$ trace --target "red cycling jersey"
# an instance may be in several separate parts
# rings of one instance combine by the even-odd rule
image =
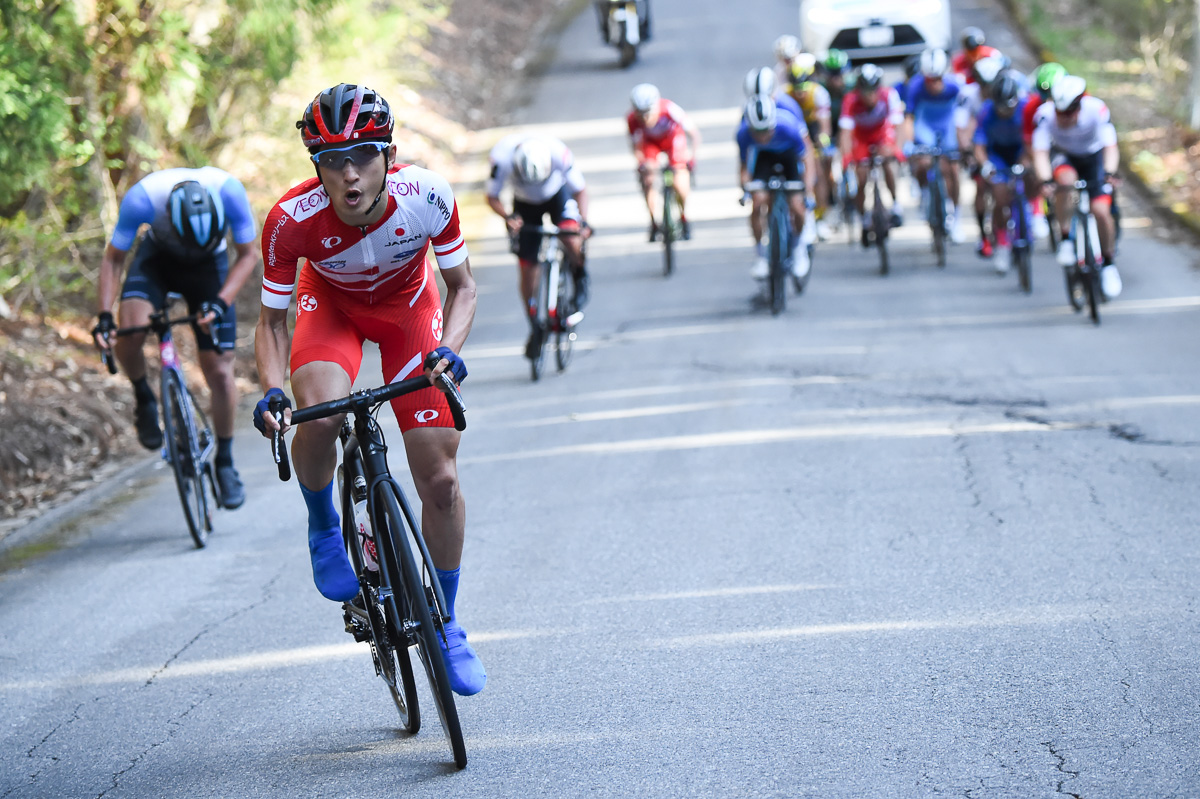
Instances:
[[[467,260],[467,249],[460,230],[457,207],[449,184],[438,174],[409,164],[389,169],[387,207],[382,220],[364,229],[340,221],[316,176],[289,190],[268,215],[262,241],[264,264],[262,305],[275,309],[288,309],[294,289],[297,296],[296,324],[292,339],[290,366],[293,373],[304,364],[319,361],[338,363],[354,381],[361,365],[363,341],[370,340],[379,343],[384,377],[389,382],[420,372],[425,355],[440,345],[443,321],[439,291],[426,257],[431,244],[441,270],[459,267]],[[434,389],[408,395],[392,402],[402,431],[418,427],[447,427],[453,424],[444,396]],[[297,281],[297,266],[302,259],[306,262]]]
[[[1030,149],[1034,130],[1036,127],[1035,115],[1044,102],[1037,93],[1031,93],[1024,109],[1022,121],[1022,131],[1026,147]]]
[[[972,72],[974,65],[981,59],[995,55],[999,55],[999,51],[995,48],[987,45],[981,45],[972,52],[964,50],[954,55],[951,64],[951,70],[962,77],[966,83],[975,83],[976,81]]]
[[[653,126],[647,126],[636,112],[630,112],[627,116],[628,129],[634,146],[638,154],[639,162],[648,161],[654,162],[660,153],[666,153],[672,165],[678,167],[687,163],[690,157],[687,140],[686,129],[689,123],[685,112],[676,104],[669,100],[660,98],[657,108],[658,116]]]
[[[868,158],[872,147],[882,150],[881,154],[901,157],[894,146],[896,141],[895,128],[902,123],[904,118],[904,106],[894,88],[879,88],[874,104],[867,105],[859,91],[852,91],[844,98],[839,125],[839,129],[851,131],[853,145],[851,153],[844,154],[844,160],[857,162]]]

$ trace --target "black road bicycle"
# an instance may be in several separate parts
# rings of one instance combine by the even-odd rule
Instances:
[[[216,448],[216,439],[206,416],[191,394],[173,341],[171,327],[181,324],[193,324],[199,316],[195,314],[179,318],[168,318],[170,305],[182,296],[172,293],[167,295],[166,308],[151,314],[148,325],[120,328],[113,332],[117,337],[152,332],[159,338],[161,366],[160,393],[164,439],[163,458],[171,465],[188,528],[196,547],[203,548],[212,529],[212,507],[223,507],[213,461]],[[102,350],[102,357],[110,373],[116,374],[118,370],[111,350]]]
[[[1009,169],[1009,183],[1011,187],[1009,216],[1007,225],[1011,246],[1011,257],[1018,273],[1019,283],[1022,291],[1028,294],[1032,292],[1031,268],[1033,241],[1032,225],[1025,187],[1025,168],[1020,164],[1014,164]]]
[[[768,297],[772,315],[780,314],[786,306],[786,281],[791,255],[791,246],[794,240],[796,246],[807,246],[799,241],[799,234],[793,235],[791,213],[788,197],[789,193],[804,192],[805,185],[803,181],[790,181],[777,174],[764,180],[749,181],[743,188],[746,193],[767,190],[770,196],[767,228],[768,240]],[[811,271],[811,260],[810,268],[803,278],[796,278],[796,292],[803,291]]]
[[[913,149],[913,156],[929,156],[931,160],[926,177],[926,189],[928,193],[928,205],[926,211],[926,217],[931,232],[933,249],[938,267],[943,269],[946,265],[946,250],[947,228],[946,200],[947,192],[941,162],[944,152],[939,146],[918,146]]]
[[[585,315],[574,307],[575,279],[569,256],[561,240],[567,236],[582,236],[582,231],[561,229],[552,225],[527,227],[522,229],[540,235],[538,263],[539,275],[534,304],[535,323],[538,327],[537,349],[531,359],[531,380],[538,381],[543,373],[547,347],[552,341],[558,372],[564,371],[570,362],[577,337],[575,329]]]
[[[880,262],[880,274],[886,276],[889,272],[889,258],[887,244],[891,224],[890,213],[883,203],[880,185],[883,180],[884,157],[876,154],[870,158],[870,170],[868,178],[872,200],[868,223],[868,214],[864,210],[862,222],[862,239],[865,247],[874,244],[878,251]]]
[[[1076,191],[1076,197],[1070,230],[1075,255],[1074,264],[1064,267],[1067,292],[1070,304],[1077,313],[1087,304],[1093,324],[1100,325],[1099,305],[1103,298],[1100,282],[1100,246],[1097,222],[1091,210],[1091,203],[1087,181],[1077,180],[1071,187],[1057,186],[1056,191]]]
[[[659,226],[664,248],[663,257],[663,266],[664,276],[669,276],[673,273],[675,266],[674,244],[683,239],[683,231],[679,198],[674,184],[675,174],[674,167],[668,163],[661,170],[662,209]]]
[[[450,621],[440,583],[413,509],[388,468],[386,439],[374,415],[383,403],[416,391],[434,388],[424,374],[377,388],[352,392],[350,396],[293,411],[291,425],[346,413],[340,432],[343,459],[338,469],[343,537],[361,589],[355,599],[342,605],[346,629],[357,641],[369,643],[377,674],[383,679],[397,708],[405,731],[416,734],[421,722],[410,649],[414,647],[423,668],[457,767],[464,768],[467,762],[465,744],[441,646],[445,641],[445,624]],[[456,385],[444,372],[438,386],[446,395],[456,429],[465,430],[465,407]],[[272,450],[281,481],[290,479],[291,472],[283,437],[276,431],[272,439]],[[269,411],[281,420],[281,400],[273,396]],[[425,367],[436,365],[437,356],[431,355]],[[359,528],[360,507],[363,523]]]

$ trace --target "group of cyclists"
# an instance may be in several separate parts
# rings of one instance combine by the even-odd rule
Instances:
[[[299,405],[305,407],[347,396],[359,371],[366,339],[378,344],[387,383],[426,373],[431,386],[392,402],[421,506],[421,526],[446,602],[448,621],[442,646],[452,689],[463,696],[478,693],[486,685],[486,670],[467,640],[455,610],[465,532],[465,507],[455,466],[459,440],[445,396],[433,386],[444,371],[460,383],[468,373],[459,354],[476,314],[476,290],[454,195],[446,179],[431,170],[397,161],[393,110],[379,93],[362,85],[340,84],[324,90],[303,108],[297,127],[316,174],[285,193],[266,217],[260,244],[264,268],[254,349],[263,396],[254,408],[253,423],[265,437],[290,428],[291,400],[283,391],[288,378]],[[101,264],[98,321],[92,333],[100,349],[113,347],[136,398],[135,424],[141,444],[154,451],[163,445],[156,399],[146,380],[142,346],[145,334],[119,335],[120,329],[144,325],[172,291],[182,295],[193,317],[201,365],[212,393],[217,445],[217,475],[225,508],[237,508],[246,495],[231,455],[237,394],[233,381],[233,350],[237,341],[234,299],[253,270],[256,226],[242,183],[221,169],[166,169],[146,176],[121,199],[119,218]],[[354,601],[360,584],[345,551],[333,483],[341,416],[307,422],[295,431],[291,456],[308,516],[307,529],[314,583],[322,595],[339,603]],[[120,291],[115,278],[143,223],[147,225]],[[428,259],[431,250],[448,293],[443,302]],[[229,267],[225,239],[232,233],[237,259]],[[284,409],[278,419],[268,408],[276,397]],[[295,322],[289,332],[288,313],[295,295]],[[112,305],[120,297],[116,320]]]
[[[1022,165],[1034,233],[1042,238],[1049,232],[1042,199],[1053,202],[1061,228],[1057,259],[1064,267],[1075,264],[1076,252],[1071,237],[1068,192],[1055,190],[1086,180],[1101,243],[1101,287],[1106,299],[1119,295],[1122,283],[1114,262],[1116,240],[1112,206],[1119,159],[1115,130],[1105,102],[1087,93],[1086,81],[1055,63],[1043,64],[1029,77],[1014,69],[1010,59],[988,44],[978,27],[962,31],[962,49],[953,55],[935,47],[905,59],[903,80],[887,86],[883,69],[870,62],[854,68],[844,51],[832,50],[822,56],[801,52],[796,37],[784,34],[775,43],[776,65],[750,71],[744,81],[746,104],[737,134],[741,184],[782,172],[786,180],[805,180],[805,199],[791,198],[794,252],[787,265],[798,276],[809,269],[805,247],[794,247],[805,240],[806,210],[814,210],[809,240],[829,237],[827,217],[840,185],[858,185],[853,201],[862,219],[868,173],[873,157],[882,157],[883,179],[891,201],[888,224],[902,225],[901,197],[897,189],[897,164],[907,164],[921,193],[923,207],[928,202],[927,177],[935,157],[946,185],[945,235],[956,244],[965,240],[960,209],[960,173],[975,183],[974,213],[979,232],[978,255],[992,260],[998,273],[1006,274],[1010,261],[1009,215],[1012,167]],[[750,221],[756,246],[751,275],[762,279],[768,271],[761,235],[765,195],[757,193]],[[834,164],[857,179],[843,183],[834,180]],[[870,222],[864,221],[862,243],[868,245]]]
[[[393,110],[379,93],[359,84],[339,84],[317,94],[296,124],[316,174],[287,192],[266,216],[261,243],[264,270],[254,348],[263,395],[254,411],[254,426],[266,436],[289,427],[291,402],[283,390],[288,378],[299,405],[309,406],[347,395],[361,367],[363,341],[379,343],[386,382],[426,372],[432,389],[393,401],[422,509],[422,526],[451,615],[444,646],[453,689],[464,696],[483,690],[487,674],[454,613],[466,521],[455,463],[459,442],[445,398],[432,385],[444,371],[460,383],[468,373],[458,352],[469,335],[476,308],[476,290],[453,192],[442,175],[396,159]],[[1046,230],[1040,197],[1053,198],[1062,232],[1059,262],[1075,263],[1065,188],[1086,180],[1101,239],[1103,293],[1114,298],[1120,291],[1111,203],[1119,157],[1107,106],[1059,64],[1044,64],[1028,79],[971,27],[954,55],[933,48],[905,61],[905,80],[886,86],[883,69],[871,62],[854,68],[846,54],[835,49],[819,57],[800,51],[795,36],[782,36],[775,44],[776,65],[752,70],[744,79],[745,109],[736,133],[741,187],[777,175],[805,186],[789,197],[793,233],[788,268],[801,279],[810,267],[804,244],[829,237],[828,213],[837,196],[836,171],[856,173],[861,218],[870,159],[882,155],[892,226],[903,223],[895,166],[912,158],[912,173],[923,188],[934,149],[947,186],[947,236],[962,242],[959,170],[975,181],[979,252],[1007,271],[1009,179],[1013,165],[1024,164],[1036,229]],[[114,349],[136,398],[135,424],[140,443],[152,451],[163,446],[156,399],[147,381],[141,334],[116,337],[115,300],[121,328],[144,326],[172,291],[183,295],[194,318],[201,366],[213,396],[220,495],[227,508],[240,507],[246,495],[231,456],[236,404],[232,352],[237,340],[234,300],[253,270],[257,227],[242,184],[226,171],[206,167],[152,172],[127,193],[100,268],[97,347]],[[589,235],[587,184],[567,144],[548,135],[517,133],[493,147],[486,201],[512,234],[519,267],[519,291],[532,325],[526,355],[532,359],[541,345],[534,307],[540,227],[546,215],[562,233],[579,309],[590,293],[584,243]],[[330,600],[350,602],[360,589],[342,542],[333,483],[339,418],[307,423],[295,432],[291,456],[308,514],[308,538],[315,585]],[[686,209],[701,131],[683,110],[649,83],[634,86],[626,122],[653,243],[661,234],[655,173],[663,160],[673,166],[683,239],[692,235]],[[755,278],[768,274],[763,239],[768,193],[750,192]],[[139,244],[121,289],[116,277],[136,239]],[[443,301],[427,257],[431,250],[448,293]],[[273,397],[285,408],[280,419],[267,410]],[[511,208],[500,198],[507,186],[513,191]],[[226,234],[234,240],[233,264],[227,254]],[[294,331],[287,320],[295,296]]]

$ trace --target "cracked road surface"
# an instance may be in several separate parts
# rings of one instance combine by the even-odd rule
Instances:
[[[522,119],[569,141],[592,189],[592,298],[569,371],[529,383],[511,255],[497,219],[469,242],[481,289],[480,313],[467,352],[469,421],[460,460],[469,524],[459,611],[491,675],[483,694],[458,702],[471,765],[457,774],[426,692],[421,733],[407,738],[365,649],[342,631],[341,611],[312,588],[299,491],[277,481],[264,444],[247,430],[236,446],[249,497],[242,511],[222,514],[207,550],[192,550],[165,470],[60,533],[57,549],[7,571],[0,582],[0,797],[747,796],[1165,797],[1195,795],[1200,778],[1197,518],[1200,514],[1200,289],[1189,248],[1163,239],[1132,201],[1120,257],[1127,287],[1096,328],[1067,309],[1060,276],[1042,244],[1029,297],[960,245],[938,271],[913,209],[895,239],[891,276],[879,278],[874,257],[837,239],[820,247],[810,287],[774,319],[757,302],[744,211],[737,204],[731,139],[744,72],[769,58],[772,39],[795,26],[795,2],[762,2],[748,15],[713,0],[656,0],[656,36],[635,68],[619,72],[586,15],[572,23]],[[680,247],[676,275],[664,281],[657,248],[649,244],[620,120],[629,86],[650,79],[699,119],[705,138],[691,213],[695,238]],[[987,2],[962,11],[954,25],[980,24],[1002,49],[1013,43]]]

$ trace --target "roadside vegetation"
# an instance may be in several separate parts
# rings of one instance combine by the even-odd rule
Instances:
[[[1191,127],[1198,76],[1193,75],[1197,5],[1193,0],[1006,0],[1046,58],[1062,62],[1070,72],[1087,78],[1090,92],[1109,102],[1122,144],[1122,171],[1133,170],[1163,206],[1172,209],[1200,233],[1200,132]]]

